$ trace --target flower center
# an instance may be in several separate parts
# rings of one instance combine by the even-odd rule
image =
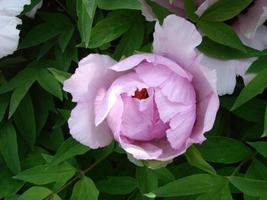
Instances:
[[[144,88],[139,91],[138,88],[135,92],[134,96],[131,97],[136,98],[140,100],[145,99],[149,97],[149,95],[147,91],[148,90]]]

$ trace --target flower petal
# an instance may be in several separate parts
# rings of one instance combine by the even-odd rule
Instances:
[[[80,102],[82,103],[78,103],[71,113],[71,116],[68,121],[70,132],[73,138],[74,138],[81,143],[94,149],[96,148],[103,147],[111,143],[113,139],[112,135],[106,123],[107,122],[104,122],[98,126],[96,127],[94,123],[94,106],[95,105],[90,102],[86,103],[87,102]]]
[[[241,32],[248,38],[253,38],[259,26],[263,25],[263,24],[267,19],[267,1],[265,0],[255,0],[251,7],[249,7],[247,12],[245,14],[241,14],[238,19],[238,23],[240,27]]]
[[[196,28],[192,23],[182,18],[174,15],[170,15],[165,18],[162,26],[157,22],[155,27],[154,38],[153,46],[154,52],[175,60],[177,63],[183,67],[186,65],[190,65],[196,59],[197,55],[195,48],[201,43],[202,39],[201,35],[199,33]]]
[[[9,16],[13,16],[14,17],[18,15],[22,12],[25,5],[29,5],[31,2],[31,0],[1,0],[0,3],[0,16],[3,15]]]
[[[97,92],[101,87],[107,89],[112,82],[119,74],[109,69],[109,67],[115,64],[114,60],[108,56],[95,54],[91,54],[86,57],[79,62],[79,66],[71,77],[71,78],[65,81],[63,89],[68,92],[72,94],[73,100],[75,102],[84,102],[89,100],[93,100],[93,102]]]
[[[137,54],[129,57],[119,62],[110,68],[113,70],[118,72],[122,71],[126,71],[134,68],[143,62],[147,62],[152,64],[156,66],[157,65],[161,65],[165,66],[174,72],[183,77],[191,81],[192,79],[192,75],[186,71],[176,63],[173,61],[167,58],[160,55],[147,53],[145,54]]]
[[[0,58],[13,53],[17,48],[19,40],[19,32],[21,32],[17,29],[16,28],[18,24],[21,24],[21,20],[20,19],[16,17],[4,16],[0,16],[0,45],[1,43],[0,50]]]
[[[181,149],[185,148],[187,139],[190,138],[191,133],[196,119],[196,109],[195,111],[196,106],[194,105],[188,111],[179,113],[172,119],[170,123],[172,128],[166,131],[168,140],[170,143],[172,148],[175,149]]]

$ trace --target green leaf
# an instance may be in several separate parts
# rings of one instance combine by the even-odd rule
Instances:
[[[267,56],[261,56],[263,57],[259,57],[256,61],[254,61],[247,71],[249,73],[257,73],[265,69],[266,67],[267,69]]]
[[[56,165],[73,157],[77,155],[81,155],[89,151],[89,148],[79,143],[75,140],[71,138],[69,138],[60,146],[52,160],[51,163],[48,164],[52,165]]]
[[[218,185],[223,185],[221,184],[225,183],[225,179],[223,177],[206,174],[196,174],[179,179],[160,187],[153,191],[152,193],[146,194],[146,196],[151,197],[172,197],[185,196],[199,194],[204,193],[213,188],[218,187]]]
[[[201,18],[202,19],[209,21],[216,21],[220,22],[228,20],[236,16],[250,4],[254,0],[233,0],[235,1],[229,0],[219,0],[208,8],[202,15]]]
[[[67,46],[71,39],[73,35],[75,28],[74,29],[73,25],[70,26],[65,28],[67,29],[60,35],[58,40],[59,46],[62,52],[64,52],[66,50]]]
[[[267,187],[267,181],[252,179],[240,177],[238,177],[232,176],[234,177],[229,177],[230,182],[237,188],[245,194],[249,195],[250,196],[256,197],[260,197],[261,195],[266,193]]]
[[[265,109],[264,123],[264,127],[263,136],[267,136],[267,105]]]
[[[40,15],[43,20],[45,22],[36,26],[30,31],[29,31],[20,44],[19,48],[27,48],[38,45],[44,43],[53,38],[61,34],[61,36],[59,37],[68,37],[66,36],[62,36],[62,34],[66,35],[67,33],[73,26],[71,22],[67,16],[60,13],[49,13],[45,12]],[[62,42],[62,38],[61,38],[60,43]]]
[[[137,17],[135,23],[133,23],[130,29],[124,34],[116,48],[113,57],[118,60],[123,56],[129,56],[133,54],[135,50],[137,50],[141,48],[143,41],[145,28],[144,25],[144,20],[141,16]]]
[[[55,68],[48,68],[48,69],[52,74],[59,82],[63,84],[66,79],[70,78],[71,74],[70,74],[67,72],[59,70]]]
[[[109,194],[118,195],[122,195],[131,193],[137,186],[136,180],[134,178],[126,176],[111,176],[113,177],[108,177],[108,179],[99,181],[97,185],[99,190],[102,192]]]
[[[28,65],[25,69],[21,70],[18,74],[7,83],[0,86],[0,94],[8,92],[22,85],[24,85],[28,82],[31,81],[36,80],[36,79],[38,75],[38,70],[35,66],[35,63],[33,64]]]
[[[19,200],[41,200],[51,195],[50,197],[49,199],[52,200],[61,200],[61,199],[58,195],[53,193],[54,192],[49,189],[44,187],[34,186],[33,186],[23,193],[18,199]],[[52,195],[50,194],[54,194]]]
[[[255,179],[263,180],[267,181],[267,169],[266,165],[256,159],[254,159],[248,168],[246,172],[246,178],[250,178]]]
[[[204,34],[212,40],[220,44],[234,48],[244,52],[246,52],[246,50],[244,46],[239,38],[232,28],[230,26],[220,22],[214,22],[198,21],[197,25]]]
[[[257,142],[248,142],[248,144],[254,148],[259,153],[263,156],[267,158],[267,142],[259,141]]]
[[[18,108],[15,113],[14,117],[16,126],[21,134],[22,136],[30,146],[32,149],[35,143],[37,133],[36,132],[36,124],[32,101],[28,94],[27,94],[21,102]],[[24,116],[27,115],[27,117]]]
[[[27,48],[41,44],[46,42],[50,39],[60,34],[61,30],[59,29],[55,29],[53,25],[46,23],[44,23],[36,26],[30,31],[27,34],[22,40],[19,47],[20,49]]]
[[[21,169],[20,161],[18,152],[18,148],[17,141],[16,132],[12,124],[10,123],[6,123],[8,124],[1,124],[0,131],[0,152],[4,159],[8,168],[15,174],[19,172]]]
[[[107,0],[98,0],[98,7],[105,10],[109,10],[124,9],[128,9],[141,10],[142,6],[140,2],[137,0],[111,0],[113,1]]]
[[[14,113],[22,100],[34,82],[34,80],[31,80],[25,83],[25,84],[18,87],[14,89],[13,93],[12,93],[10,101],[9,114],[8,118],[12,118],[11,117]]]
[[[232,200],[232,197],[231,192],[229,188],[229,185],[227,181],[225,181],[225,183],[216,187],[213,189],[212,189],[206,193],[198,197],[196,200],[227,200]]]
[[[7,169],[5,168],[1,168],[0,173],[0,197],[1,199],[5,197],[7,197],[11,195],[16,193],[24,184],[22,181],[19,181],[12,178],[13,174]]]
[[[115,15],[111,15],[100,21],[92,28],[91,36],[89,46],[91,48],[96,48],[101,46],[118,38],[119,37],[129,29],[131,24],[128,16],[117,14]]]
[[[98,200],[99,192],[94,183],[91,179],[85,176],[83,176],[75,185],[72,192],[71,199],[72,200]]]
[[[236,100],[232,108],[232,110],[236,109],[237,108],[245,103],[257,95],[263,92],[263,91],[267,86],[267,78],[266,80],[267,74],[267,69],[264,69],[256,75],[256,77],[250,82],[248,84],[241,92],[237,99]]]
[[[185,14],[187,18],[194,22],[197,22],[199,19],[198,15],[195,14],[196,9],[194,0],[183,0],[184,6]]]
[[[71,165],[67,163],[65,163],[55,166],[43,165],[39,165],[21,172],[14,177],[16,179],[25,181],[33,184],[40,185],[44,185],[50,183],[55,182],[63,178],[65,179],[65,178],[69,179],[70,178],[75,174],[76,170]]]
[[[77,0],[76,3],[76,11],[78,19],[78,26],[82,42],[85,47],[88,48],[90,40],[92,23],[93,23],[94,14],[96,9],[96,0]],[[90,8],[86,7],[89,5],[87,4],[90,4]]]
[[[5,113],[9,103],[9,99],[8,95],[0,95],[0,122],[3,120]]]
[[[39,71],[39,75],[37,79],[38,83],[40,84],[42,88],[51,94],[57,97],[61,100],[63,99],[62,93],[62,89],[59,83],[58,82],[50,72],[46,69],[42,69]]]
[[[154,190],[158,187],[158,178],[155,172],[152,170],[146,167],[137,167],[136,170],[136,175],[137,183],[139,188],[143,194],[146,193],[150,192]]]
[[[189,164],[198,168],[204,171],[215,175],[216,173],[215,169],[204,160],[201,154],[198,150],[193,144],[188,150],[187,150],[185,155],[187,160]]]
[[[202,52],[207,55],[213,57],[223,59],[240,59],[245,58],[256,57],[264,55],[266,55],[266,52],[262,52],[252,48],[246,47],[246,52],[240,51],[240,50],[229,47],[215,42],[206,37],[203,37],[202,42],[197,48]]]
[[[161,169],[156,169],[152,171],[157,175],[157,179],[158,179],[165,184],[175,180],[175,177],[169,169],[165,168],[159,168]],[[153,187],[151,191],[156,188],[157,188],[157,186],[159,185],[155,184],[154,183],[155,187],[154,189]],[[154,182],[156,182],[155,180]],[[148,190],[147,192],[149,192]]]
[[[230,138],[218,136],[210,136],[203,144],[199,146],[199,149],[204,159],[207,161],[219,163],[229,164],[234,163],[241,161],[250,155],[251,152],[249,148],[244,145],[244,144],[237,140]]]
[[[162,25],[164,19],[169,15],[171,14],[169,10],[159,5],[155,2],[150,0],[145,0],[145,1],[151,8],[156,17]]]

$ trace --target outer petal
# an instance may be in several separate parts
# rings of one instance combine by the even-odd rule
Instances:
[[[154,52],[168,57],[176,61],[183,67],[186,65],[191,65],[195,60],[197,55],[195,51],[196,46],[197,46],[201,43],[202,39],[201,35],[199,33],[196,28],[192,23],[188,21],[183,18],[173,15],[168,15],[165,19],[162,26],[157,22],[155,29],[153,46]]]
[[[94,123],[94,104],[92,104],[92,102],[85,103],[87,102],[81,102],[83,103],[78,103],[76,107],[72,110],[71,115],[71,116],[68,121],[70,132],[73,137],[74,138],[81,143],[94,149],[96,148],[103,147],[111,143],[113,139],[112,135],[106,123],[107,122],[104,122],[98,126],[96,127]]]
[[[95,120],[95,113],[98,109],[100,103],[105,95],[105,91],[111,82],[116,78],[117,74],[111,70],[107,68],[115,63],[115,61],[109,57],[96,54],[92,54],[80,61],[79,66],[76,70],[72,77],[64,82],[64,90],[71,93],[73,97],[73,101],[78,102],[77,106],[76,106],[72,112],[69,120],[69,124],[70,132],[75,139],[84,144],[92,148],[102,147],[109,144],[112,140],[111,134],[106,122],[104,122],[100,125],[96,126],[94,122]]]
[[[112,70],[120,72],[120,71],[124,71],[129,70],[134,68],[138,65],[143,62],[147,62],[152,64],[156,67],[158,65],[166,66],[168,68],[179,75],[180,76],[185,78],[191,81],[193,77],[192,76],[191,74],[186,71],[176,63],[173,61],[167,58],[160,55],[147,53],[145,54],[137,54],[129,57],[119,62],[115,65],[111,67]]]
[[[108,56],[95,54],[91,54],[86,57],[79,62],[79,66],[71,77],[71,78],[65,81],[63,89],[68,92],[72,94],[73,100],[75,102],[81,102],[88,101],[88,99],[94,99],[98,90],[101,88],[108,88],[111,83],[118,75],[113,71],[108,68],[116,63],[113,59]]]
[[[196,106],[197,104],[196,111],[196,121],[191,137],[193,141],[190,142],[200,143],[203,142],[205,138],[203,134],[208,131],[212,128],[214,123],[219,106],[219,100],[218,95],[216,91],[216,82],[217,80],[215,71],[212,71],[198,63],[195,63],[191,66],[186,67],[194,76],[193,83],[196,93],[196,100],[197,98]]]
[[[18,15],[22,12],[23,9],[26,4],[30,4],[31,2],[31,0],[1,0],[0,3],[0,16],[3,15],[14,16],[14,17]]]
[[[16,28],[18,24],[21,24],[21,20],[15,17],[5,16],[1,16],[0,14],[0,45],[1,43],[0,50],[0,58],[13,53],[17,48],[19,40],[19,30],[17,29]]]
[[[234,91],[236,83],[236,76],[240,73],[238,72],[242,72],[242,68],[244,68],[244,73],[247,69],[247,66],[249,66],[250,62],[246,63],[247,59],[241,60],[223,60],[214,58],[204,55],[203,54],[203,58],[201,62],[202,64],[212,70],[215,70],[217,75],[217,91],[219,95],[232,94]]]
[[[253,38],[259,26],[261,26],[267,19],[267,1],[265,0],[254,0],[254,2],[252,6],[251,6],[245,14],[242,14],[239,16],[238,23],[240,27],[241,32],[248,38]]]
[[[18,24],[21,24],[21,20],[16,17],[16,16],[20,14],[23,9],[24,5],[29,4],[30,4],[30,0],[1,0],[0,3],[0,54],[0,58],[13,53],[17,48],[19,40],[19,32],[16,28]]]

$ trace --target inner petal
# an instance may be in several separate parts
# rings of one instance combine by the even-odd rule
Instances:
[[[145,99],[134,98],[125,94],[122,95],[124,105],[124,109],[122,117],[121,131],[123,135],[130,139],[134,140],[143,141],[149,141],[155,139],[159,139],[165,137],[167,128],[169,130],[169,125],[164,123],[160,118],[154,99],[154,94],[150,90],[149,97]]]

